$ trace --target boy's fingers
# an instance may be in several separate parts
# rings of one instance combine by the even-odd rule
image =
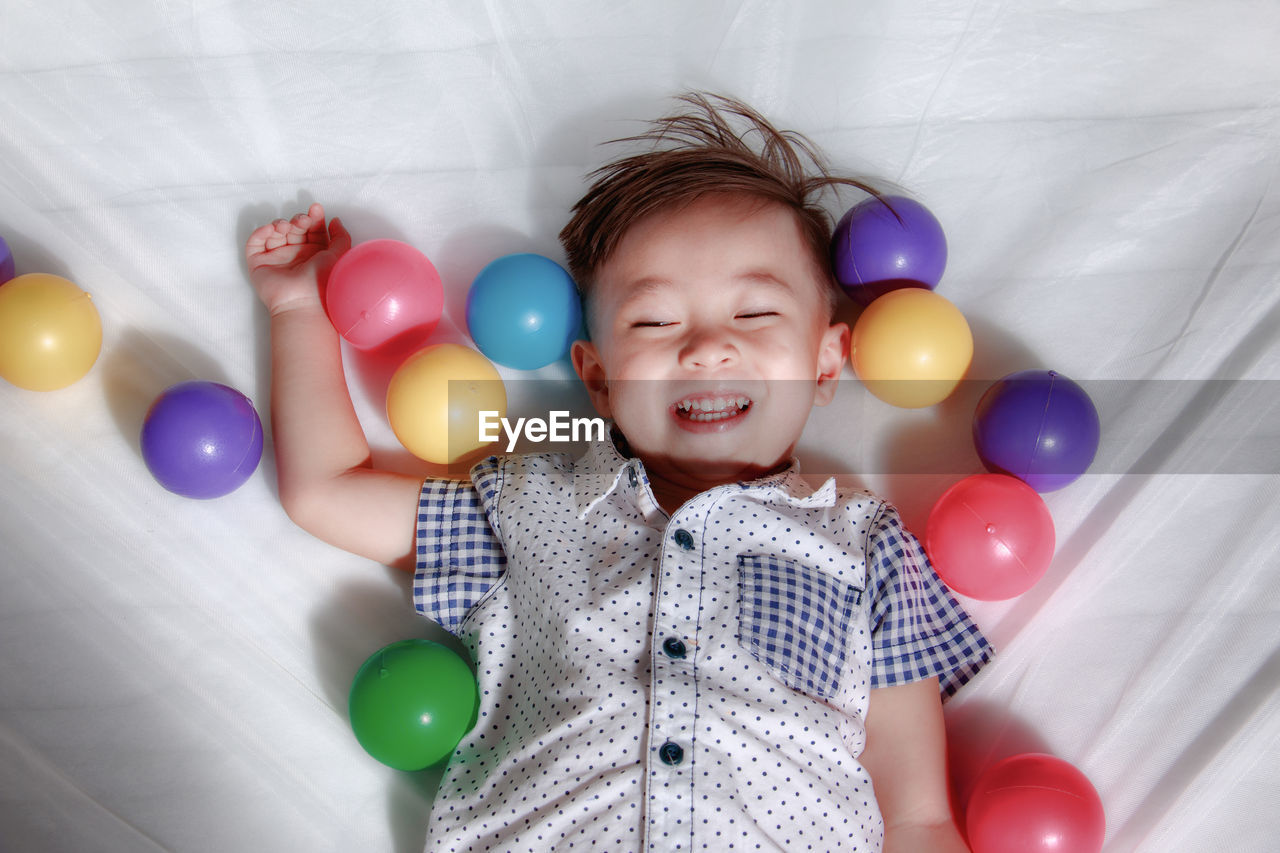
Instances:
[[[310,223],[305,236],[306,242],[318,245],[320,248],[324,248],[328,243],[328,239],[324,217],[317,218],[311,213],[307,214]]]
[[[251,256],[264,250],[267,237],[274,231],[274,226],[270,224],[258,227],[250,234],[246,241],[246,253]]]
[[[299,214],[289,221],[289,232],[284,236],[284,240],[292,246],[307,242],[307,233],[311,231],[313,224],[306,214]]]
[[[282,223],[287,228],[287,221],[278,219],[267,225],[262,226],[253,232],[247,244],[259,252],[272,250],[282,243],[281,230]]]
[[[331,249],[340,255],[350,249],[352,241],[350,235],[345,228],[339,218],[335,217],[329,222],[329,244]]]
[[[246,256],[251,259],[258,255],[271,252],[282,247],[310,243],[323,247],[326,243],[340,254],[350,248],[350,236],[338,220],[334,219],[326,233],[323,205],[314,202],[305,213],[297,214],[290,219],[277,219],[266,225],[260,226],[253,231],[246,240]]]

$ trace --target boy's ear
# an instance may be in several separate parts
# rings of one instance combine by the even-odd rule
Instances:
[[[818,406],[827,405],[833,399],[848,350],[851,332],[846,323],[834,323],[826,330],[821,341],[817,362],[818,373],[815,400],[814,404]]]
[[[570,353],[571,361],[576,372],[584,384],[596,410],[601,417],[607,418],[612,417],[607,376],[595,344],[586,340],[575,340],[571,346]]]

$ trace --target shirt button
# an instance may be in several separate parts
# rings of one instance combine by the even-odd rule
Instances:
[[[686,655],[687,650],[685,645],[680,639],[673,637],[669,637],[664,640],[662,646],[663,652],[669,657],[673,659],[683,659]]]
[[[674,541],[681,547],[686,550],[692,550],[694,547],[694,541],[692,535],[686,530],[682,528],[676,530],[674,536]]]
[[[634,469],[635,468],[628,468],[628,481],[631,487],[635,488],[638,484],[638,478]]]
[[[680,764],[683,759],[683,749],[676,743],[668,741],[659,748],[659,755],[662,762],[670,766],[674,766]]]

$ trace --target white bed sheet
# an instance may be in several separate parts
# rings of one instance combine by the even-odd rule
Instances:
[[[1104,451],[1091,474],[1047,498],[1058,534],[1057,555],[1045,579],[1018,600],[970,605],[1000,655],[947,706],[957,796],[985,762],[1019,751],[1048,751],[1074,763],[1094,781],[1108,813],[1107,851],[1272,851],[1279,823],[1280,541],[1275,380],[1280,380],[1280,5],[1263,2],[774,2],[314,3],[10,0],[0,21],[0,228],[23,272],[61,273],[91,292],[104,320],[104,352],[87,378],[56,393],[0,389],[0,849],[19,851],[419,850],[436,775],[392,772],[361,752],[345,719],[346,690],[357,665],[381,644],[434,631],[410,610],[405,576],[328,548],[295,528],[278,507],[271,452],[245,487],[215,502],[190,501],[162,491],[141,465],[137,435],[148,404],[168,384],[195,377],[241,388],[269,415],[266,320],[245,278],[240,246],[251,227],[320,199],[360,238],[400,237],[427,252],[447,281],[447,317],[438,339],[466,341],[462,307],[469,280],[492,257],[525,249],[561,258],[555,236],[607,139],[630,133],[691,87],[733,94],[817,141],[836,165],[914,194],[937,214],[948,234],[951,259],[940,289],[970,318],[978,345],[972,377],[987,380],[1024,367],[1052,368],[1103,390]],[[848,374],[833,407],[816,414],[800,452],[808,471],[847,473],[896,501],[918,533],[942,489],[980,467],[967,439],[973,395],[916,413],[879,404]],[[397,447],[381,412],[382,371],[350,359],[352,393],[381,462],[426,472]],[[1251,380],[1236,397],[1205,390],[1211,380]],[[539,372],[574,391],[564,364]]]

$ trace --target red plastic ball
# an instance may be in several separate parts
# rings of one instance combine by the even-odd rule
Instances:
[[[377,348],[410,334],[425,339],[438,324],[443,308],[443,286],[439,274],[426,256],[412,246],[396,240],[380,239],[359,244],[344,254],[333,267],[328,279],[325,295],[327,313],[336,330],[357,349],[367,350]]]
[[[1071,764],[1054,756],[1036,753],[1026,753],[1009,757],[987,769],[978,779],[966,810],[967,836],[973,853],[1096,853],[1102,849],[1105,835],[1105,813],[1098,794],[1086,776]]]
[[[1055,531],[1049,510],[1037,492],[1021,480],[1002,474],[981,474],[969,477],[954,485],[941,496],[931,511],[926,530],[925,547],[935,570],[947,585],[957,592],[975,599],[992,601],[1008,599],[1024,593],[1043,576],[1052,558],[1055,545]]]

